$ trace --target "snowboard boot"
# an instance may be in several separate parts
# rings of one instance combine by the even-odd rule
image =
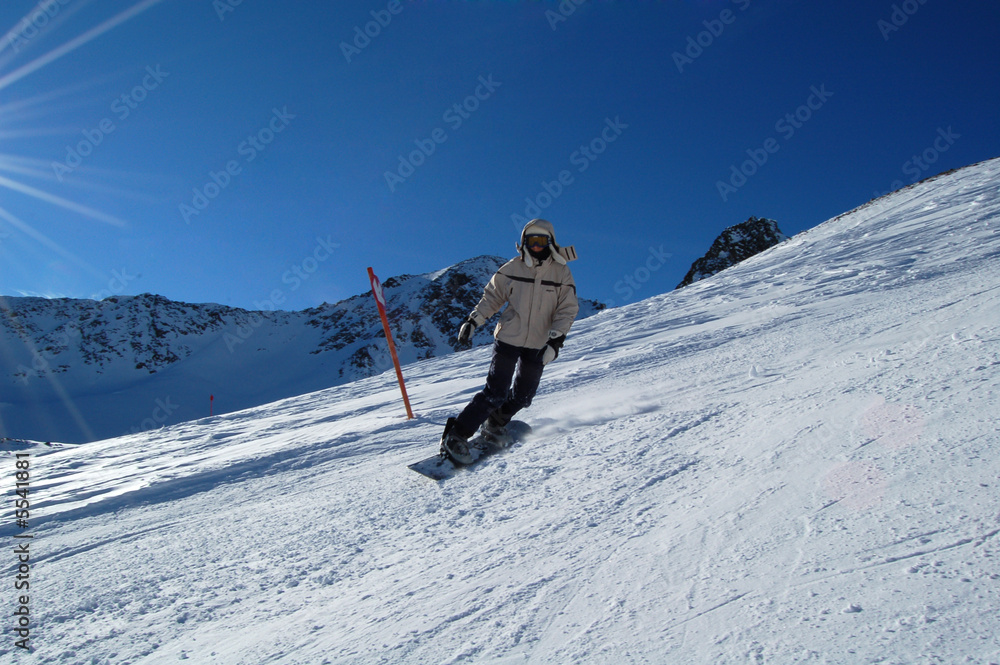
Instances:
[[[503,440],[506,428],[506,424],[494,417],[494,414],[493,413],[481,427],[481,433],[485,441],[493,447],[503,447]]]
[[[463,465],[471,464],[474,460],[467,444],[468,436],[462,436],[458,430],[456,418],[449,418],[441,438],[441,443],[442,453],[456,463]]]
[[[509,443],[506,436],[506,429],[507,425],[513,417],[514,413],[507,410],[504,405],[492,412],[482,426],[481,430],[484,440],[490,445],[495,448],[505,448]]]

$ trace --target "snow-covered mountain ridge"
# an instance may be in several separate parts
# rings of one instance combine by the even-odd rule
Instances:
[[[29,298],[0,298],[0,348],[5,349],[0,364],[0,436],[73,442],[104,438],[208,415],[211,395],[216,413],[233,411],[375,375],[392,367],[378,314],[370,291],[337,303],[295,312],[255,312],[213,304],[187,304],[152,295],[107,298],[103,301]],[[401,361],[406,364],[456,351],[455,330],[479,300],[486,282],[506,260],[484,255],[426,275],[405,275],[386,279],[383,284],[394,337]],[[580,316],[585,317],[603,308],[599,303],[583,299]],[[475,344],[489,344],[491,326],[478,329]]]
[[[404,466],[434,450],[442,426],[479,388],[490,358],[486,348],[413,363],[406,374],[417,419],[406,420],[392,373],[251,409],[116,439],[60,448],[11,443],[7,449],[31,454],[32,662],[277,664],[410,663],[918,664],[1000,662],[1000,431],[994,414],[1000,383],[1000,160],[993,160],[899,191],[828,222],[687,288],[581,320],[560,358],[547,368],[539,395],[522,417],[535,426],[535,439],[439,486]],[[10,638],[0,642],[0,655],[16,654]]]

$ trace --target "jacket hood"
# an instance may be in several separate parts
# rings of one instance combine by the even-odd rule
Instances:
[[[540,219],[533,219],[524,226],[518,243],[517,244],[517,249],[526,263],[530,266],[534,265],[535,259],[530,254],[525,244],[525,240],[528,230],[535,227],[547,233],[551,239],[552,250],[551,253],[551,258],[562,265],[566,265],[567,261],[562,255],[560,251],[557,243],[553,225],[548,220]]]

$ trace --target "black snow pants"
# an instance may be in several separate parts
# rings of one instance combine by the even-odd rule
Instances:
[[[473,435],[493,411],[502,407],[504,415],[509,417],[518,411],[529,406],[537,390],[543,370],[542,358],[544,349],[533,349],[517,347],[495,339],[491,364],[484,389],[477,393],[457,418],[457,433],[467,437]]]

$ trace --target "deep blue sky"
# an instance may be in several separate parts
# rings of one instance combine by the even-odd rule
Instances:
[[[5,0],[0,9],[0,203],[0,294],[87,297],[154,292],[176,300],[296,310],[367,291],[367,265],[381,276],[428,272],[480,254],[512,256],[518,221],[532,198],[582,258],[572,264],[581,296],[623,304],[672,289],[723,228],[754,216],[772,217],[791,236],[915,179],[1000,155],[1000,51],[996,38],[998,2],[926,0],[889,1],[695,0],[657,2],[438,1],[434,2],[246,0],[232,8],[227,0]],[[741,165],[751,176],[731,179]]]

